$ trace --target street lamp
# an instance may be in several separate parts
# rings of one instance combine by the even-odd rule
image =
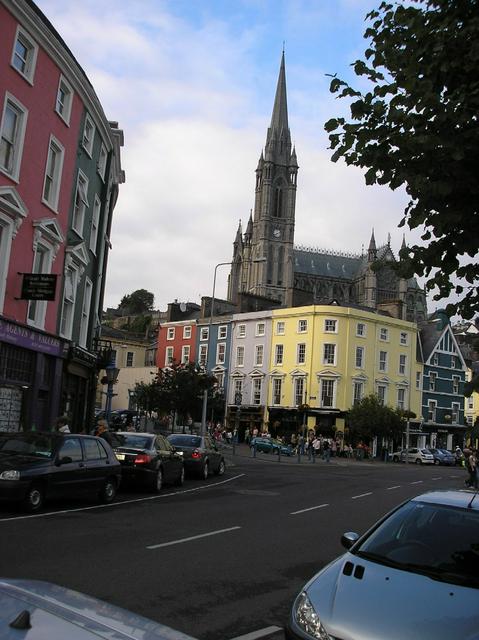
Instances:
[[[115,394],[113,392],[113,386],[117,381],[119,373],[119,369],[112,366],[107,366],[105,370],[106,376],[106,380],[107,388],[106,395],[105,418],[107,422],[109,422],[111,413],[112,400]]]
[[[215,296],[216,278],[218,266],[232,265],[232,261],[227,262],[221,262],[216,265],[214,271],[213,286],[210,307],[210,313],[208,325],[207,354],[205,366],[206,372],[208,368],[208,360],[210,356],[211,332],[213,320]],[[206,435],[206,419],[207,411],[208,391],[205,387],[203,398],[201,428],[201,435]],[[260,258],[254,259],[250,262],[257,264],[258,263],[266,262],[265,256]]]

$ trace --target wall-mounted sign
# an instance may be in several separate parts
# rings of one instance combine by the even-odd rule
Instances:
[[[40,300],[51,301],[55,300],[56,285],[57,279],[57,274],[28,274],[24,273],[22,284],[21,299],[28,300]]]

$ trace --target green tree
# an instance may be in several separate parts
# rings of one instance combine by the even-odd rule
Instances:
[[[118,308],[123,310],[132,315],[137,314],[145,313],[153,309],[154,301],[154,294],[144,289],[140,289],[124,296],[123,297],[118,307]]]
[[[405,418],[407,418],[407,414],[396,409],[391,408],[382,404],[377,395],[373,394],[363,398],[360,402],[356,403],[348,412],[348,423],[350,431],[358,438],[368,440],[376,436],[391,438],[399,438],[405,427]],[[414,416],[411,413],[409,417]]]
[[[359,91],[335,76],[331,82],[330,91],[350,101],[350,123],[343,117],[333,118],[325,124],[335,161],[342,157],[348,164],[366,169],[365,183],[388,185],[392,189],[404,187],[410,199],[399,226],[406,224],[412,229],[421,228],[424,244],[407,247],[401,251],[403,274],[425,276],[427,289],[435,291],[434,300],[446,299],[455,292],[459,302],[447,304],[447,315],[457,313],[468,319],[479,309],[479,263],[470,259],[476,257],[479,232],[479,182],[476,175],[479,162],[479,0],[411,0],[407,4],[382,2],[380,7],[367,15],[370,25],[363,36],[370,41],[363,59],[352,64],[356,75],[369,81],[369,90]]]

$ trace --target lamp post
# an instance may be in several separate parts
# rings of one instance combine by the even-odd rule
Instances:
[[[231,265],[232,261],[224,262],[218,263],[215,267],[214,272],[213,285],[210,308],[210,313],[208,325],[207,354],[205,366],[206,372],[208,369],[208,360],[210,356],[211,332],[213,320],[215,296],[216,278],[218,267],[222,266]],[[201,428],[201,435],[206,435],[206,418],[207,412],[208,390],[205,388],[203,397]],[[259,263],[266,262],[266,257],[254,259],[251,262],[255,264]]]
[[[112,400],[115,394],[113,392],[113,386],[117,381],[119,373],[119,369],[112,366],[107,366],[105,370],[106,376],[107,390],[106,395],[105,418],[108,424],[110,419],[111,413]]]

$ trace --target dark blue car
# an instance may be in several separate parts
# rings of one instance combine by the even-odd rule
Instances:
[[[278,454],[278,450],[283,455],[289,456],[292,455],[292,449],[290,445],[287,445],[273,438],[263,437],[256,437],[251,440],[251,447],[255,447],[257,451],[265,453],[273,453]]]

